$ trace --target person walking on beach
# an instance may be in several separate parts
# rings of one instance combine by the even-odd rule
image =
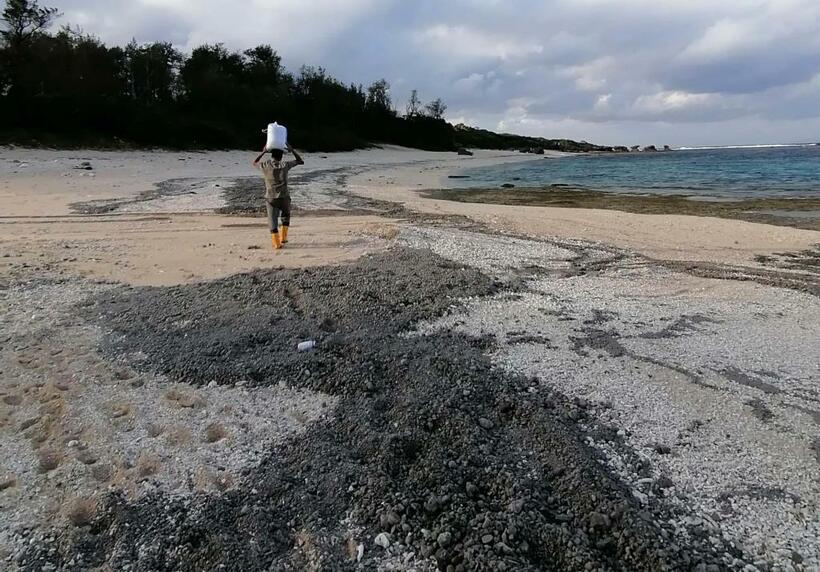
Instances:
[[[274,249],[281,249],[287,241],[288,230],[290,225],[291,211],[291,199],[288,187],[288,173],[293,167],[305,164],[302,158],[288,142],[287,150],[293,154],[295,160],[283,161],[284,152],[280,149],[270,150],[271,160],[260,161],[267,152],[265,149],[253,162],[253,166],[261,171],[264,178],[266,189],[265,197],[267,213],[272,245]],[[280,215],[282,224],[280,231],[279,222]]]

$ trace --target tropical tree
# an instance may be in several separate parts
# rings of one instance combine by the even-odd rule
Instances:
[[[258,148],[261,127],[274,120],[288,125],[294,141],[310,150],[350,150],[374,141],[435,149],[452,149],[456,143],[453,128],[440,120],[446,108],[438,99],[425,108],[413,89],[404,115],[399,116],[392,103],[389,83],[383,78],[367,86],[341,83],[322,68],[305,66],[295,75],[286,70],[278,53],[268,44],[237,52],[218,44],[203,45],[184,55],[168,42],[139,44],[134,40],[124,47],[107,45],[98,38],[68,26],[53,30],[58,10],[39,4],[50,0],[6,0],[0,3],[0,143],[49,141],[56,145],[119,142],[176,147],[221,147]]]
[[[0,79],[3,94],[10,91],[20,91],[20,71],[26,61],[31,43],[36,36],[49,27],[58,16],[58,9],[39,6],[37,0],[7,0],[2,15],[3,28],[0,32],[0,39],[2,39],[2,71]]]
[[[269,45],[261,45],[251,49],[244,51],[246,62],[245,70],[248,83],[255,87],[262,89],[269,89],[274,88],[286,79],[287,74],[284,70],[282,66],[281,56]]]
[[[139,45],[133,40],[125,49],[126,63],[126,74],[129,94],[132,99],[145,103],[170,103],[176,94],[179,69],[183,61],[183,55],[169,43],[161,42]]]
[[[443,119],[447,107],[440,98],[439,98],[429,103],[426,107],[426,112],[431,118],[439,120]]]
[[[418,92],[414,89],[411,93],[411,95],[406,108],[406,117],[411,118],[419,116],[421,113],[422,104],[418,96]]]
[[[375,82],[368,87],[368,92],[366,104],[367,108],[372,111],[392,113],[392,102],[389,93],[390,85],[384,78]]]
[[[2,14],[2,19],[5,24],[5,29],[0,34],[7,46],[14,48],[23,45],[36,34],[49,27],[58,16],[57,8],[40,7],[37,0],[7,0],[5,9]]]
[[[229,116],[233,111],[233,106],[240,101],[246,101],[243,92],[244,60],[242,55],[229,52],[222,44],[206,45],[196,47],[182,66],[180,72],[181,84],[186,100],[200,110]]]

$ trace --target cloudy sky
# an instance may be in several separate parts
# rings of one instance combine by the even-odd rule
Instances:
[[[347,82],[368,83],[384,76],[391,84],[394,102],[402,109],[411,89],[416,88],[424,101],[441,96],[448,105],[447,119],[486,128],[549,137],[566,137],[606,144],[696,145],[820,141],[820,0],[186,0],[41,0],[41,4],[58,7],[64,15],[59,23],[76,25],[110,43],[170,41],[186,51],[202,43],[220,42],[235,50],[270,43],[293,71],[304,63],[323,66],[333,75]]]

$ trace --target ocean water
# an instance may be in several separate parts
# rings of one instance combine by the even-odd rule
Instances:
[[[463,170],[460,174],[470,178],[449,180],[452,187],[497,187],[508,182],[520,187],[539,187],[556,184],[611,192],[644,194],[685,195],[703,199],[736,199],[766,197],[820,197],[820,146],[805,145],[801,146],[769,146],[685,149],[668,152],[590,155],[580,155],[556,159],[539,158],[529,162]]]

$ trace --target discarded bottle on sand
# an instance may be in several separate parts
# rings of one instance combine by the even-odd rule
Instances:
[[[266,150],[269,151],[276,149],[285,150],[287,143],[287,128],[275,122],[268,125],[267,134]]]
[[[316,343],[314,340],[300,342],[297,347],[298,351],[303,352],[310,351],[316,347]]]

